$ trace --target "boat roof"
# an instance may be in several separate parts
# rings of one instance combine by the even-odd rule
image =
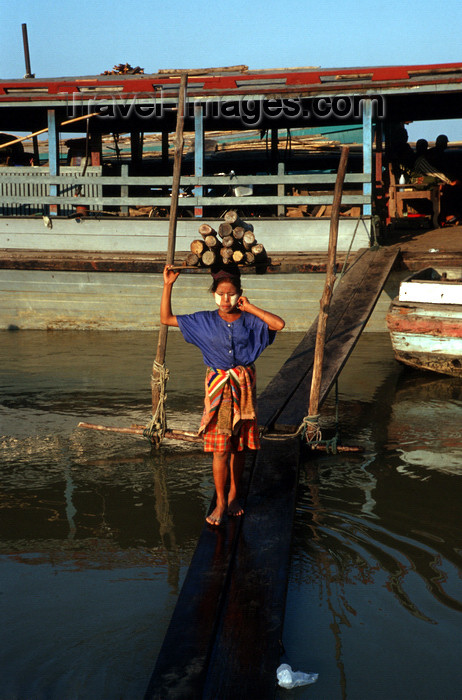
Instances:
[[[178,92],[181,74],[188,73],[188,93],[193,96],[242,95],[254,94],[265,95],[303,95],[312,96],[329,92],[352,92],[362,94],[373,89],[379,91],[396,90],[400,91],[412,88],[421,88],[431,92],[434,86],[444,86],[459,85],[462,81],[462,63],[447,63],[441,64],[332,68],[308,67],[249,70],[247,66],[210,69],[189,69],[164,70],[150,74],[107,74],[73,77],[5,79],[0,80],[0,102],[9,102],[12,98],[20,100],[43,100],[45,95],[62,99],[68,94],[95,92],[103,95],[108,89],[133,95],[140,92],[153,93],[160,90],[170,90]]]
[[[176,106],[182,73],[188,73],[188,98],[189,102],[214,101],[289,100],[332,99],[336,97],[379,98],[386,100],[387,118],[391,121],[409,121],[431,119],[449,119],[462,117],[462,63],[443,63],[445,64],[403,65],[340,68],[302,67],[253,70],[245,66],[202,69],[160,70],[156,73],[116,74],[72,77],[0,79],[0,107],[8,107],[19,115],[18,109],[28,110],[32,105],[36,108],[68,107],[70,102],[83,106],[97,100],[99,105],[118,100],[134,100],[140,104],[159,99],[166,105]],[[3,114],[1,128],[18,130],[19,126]],[[323,120],[325,124],[339,122],[340,118]]]

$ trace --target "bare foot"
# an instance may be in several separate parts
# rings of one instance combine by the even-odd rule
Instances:
[[[231,516],[238,517],[236,516],[241,516],[244,514],[244,510],[237,499],[232,499],[228,505],[228,515]]]
[[[225,507],[219,506],[217,505],[213,511],[206,517],[206,522],[210,525],[216,527],[220,526],[222,522],[223,516],[225,511]]]

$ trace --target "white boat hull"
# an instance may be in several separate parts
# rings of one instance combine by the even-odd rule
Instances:
[[[405,364],[419,369],[423,369],[453,376],[462,376],[462,282],[455,273],[447,282],[444,278],[426,280],[421,277],[423,273],[419,273],[415,282],[412,277],[401,283],[399,295],[391,304],[387,318],[387,323],[396,359]]]

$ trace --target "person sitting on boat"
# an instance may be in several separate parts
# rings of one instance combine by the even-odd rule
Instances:
[[[434,167],[439,169],[439,170],[447,172],[449,164],[448,161],[447,149],[449,142],[448,137],[444,134],[439,134],[436,139],[434,146],[427,151],[427,159]]]
[[[393,133],[387,154],[388,160],[391,166],[397,183],[403,174],[407,180],[410,175],[415,159],[415,154],[412,148],[408,142],[408,132],[401,124]]]
[[[435,159],[430,163],[432,149],[428,150],[428,142],[424,139],[419,139],[416,143],[416,157],[411,178],[411,183],[419,186],[428,187],[434,185],[440,185],[441,189],[440,208],[441,206],[440,217],[442,225],[445,225],[457,223],[461,217],[461,211],[460,202],[462,194],[460,182],[456,179],[452,179],[449,172],[444,172],[434,164]],[[447,142],[447,137],[441,137],[438,150],[443,151]]]
[[[427,158],[428,148],[428,141],[425,139],[419,139],[416,143],[416,159],[413,168],[411,182],[418,184],[427,185],[445,183],[443,184],[454,185],[458,182],[454,181],[429,162]]]
[[[213,452],[213,474],[216,493],[216,506],[206,519],[211,526],[220,526],[226,511],[231,516],[243,515],[243,509],[239,501],[239,489],[244,466],[246,449],[256,450],[260,447],[256,414],[256,377],[254,363],[265,348],[273,342],[277,331],[282,330],[285,324],[283,319],[254,305],[242,293],[239,271],[237,267],[227,270],[219,269],[212,272],[213,282],[211,288],[218,309],[214,311],[201,311],[187,315],[176,315],[172,314],[171,299],[172,287],[180,273],[167,265],[164,269],[164,284],[161,305],[161,322],[169,326],[178,326],[186,341],[195,345],[201,350],[207,368],[205,383],[205,406],[199,431],[204,436],[204,452]],[[229,473],[229,490],[226,497],[226,485]]]

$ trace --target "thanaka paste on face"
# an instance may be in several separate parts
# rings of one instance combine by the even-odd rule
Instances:
[[[215,301],[218,307],[219,306],[220,306],[222,298],[224,297],[228,300],[232,307],[234,307],[237,302],[239,298],[239,294],[233,294],[231,295],[228,293],[221,295],[216,292],[214,294]]]

